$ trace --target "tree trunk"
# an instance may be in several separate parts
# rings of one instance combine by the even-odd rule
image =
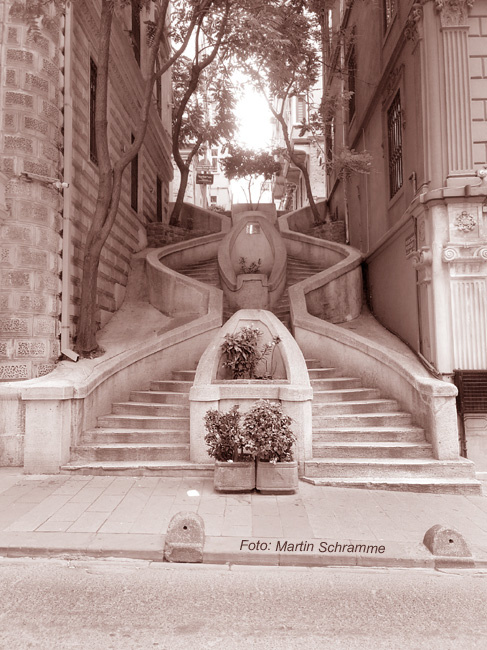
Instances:
[[[173,226],[178,226],[180,223],[181,214],[183,206],[185,194],[189,177],[189,167],[185,165],[180,169],[180,183],[177,196],[176,201],[173,207],[169,224]]]
[[[304,178],[306,189],[308,199],[313,216],[314,223],[317,224],[321,222],[321,218],[317,207],[313,197],[309,173],[305,164],[301,163],[294,155],[294,151],[293,146],[290,140],[286,122],[282,114],[277,112],[271,108],[274,115],[281,125],[289,157],[291,161],[302,173]]]

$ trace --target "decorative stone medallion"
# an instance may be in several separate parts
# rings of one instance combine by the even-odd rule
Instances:
[[[473,231],[475,228],[477,223],[475,217],[464,210],[460,214],[456,216],[454,225],[457,230],[467,233]]]

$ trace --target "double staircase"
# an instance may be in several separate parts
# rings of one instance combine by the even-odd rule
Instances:
[[[445,461],[436,460],[423,430],[413,424],[411,414],[402,411],[395,400],[382,398],[378,389],[363,386],[359,378],[341,376],[339,369],[322,367],[320,360],[310,358],[307,363],[313,393],[312,417],[313,423],[312,459],[305,461],[303,480],[316,485],[448,493],[479,494],[481,490],[479,482],[475,480],[471,463],[465,460]],[[213,475],[213,464],[195,464],[190,461],[189,394],[195,375],[195,369],[183,369],[172,373],[171,379],[151,382],[149,391],[132,391],[128,401],[113,404],[112,413],[98,418],[97,427],[83,433],[77,445],[72,449],[71,462],[60,470],[64,472],[94,475],[111,474],[208,477]],[[217,287],[220,283],[216,258],[177,270],[181,273]],[[322,270],[320,266],[288,257],[287,287]],[[287,289],[273,312],[289,326],[289,299]],[[227,319],[232,311],[224,306],[224,314]]]

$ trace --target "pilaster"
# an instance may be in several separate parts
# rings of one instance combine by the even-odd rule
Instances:
[[[469,28],[467,24],[468,8],[472,6],[474,0],[435,0],[436,9],[440,17],[442,35],[445,78],[446,114],[447,150],[447,186],[453,186],[465,184],[465,177],[475,177],[473,155],[469,63],[467,42]]]

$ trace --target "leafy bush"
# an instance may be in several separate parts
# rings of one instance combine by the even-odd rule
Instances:
[[[219,462],[231,461],[235,462],[252,461],[256,452],[256,448],[254,442],[245,433],[240,426],[240,421],[241,415],[239,411],[239,406],[235,405],[227,412],[221,412],[217,410],[211,409],[206,412],[204,421],[207,432],[205,436],[205,441],[208,446],[208,451],[209,455]]]
[[[251,378],[266,379],[272,378],[272,354],[271,357],[271,372],[268,372],[267,363],[267,358],[270,352],[274,350],[275,346],[279,344],[281,340],[278,336],[273,337],[272,342],[265,344],[260,350],[259,345],[263,332],[252,325],[242,327],[236,334],[226,334],[225,339],[221,347],[226,359],[222,366],[228,368],[232,371],[233,379]],[[256,368],[260,362],[265,362],[265,371],[261,373],[257,373]]]
[[[256,262],[251,262],[247,267],[246,258],[242,256],[239,261],[241,272],[243,274],[256,274],[260,272],[261,261],[260,257]]]
[[[283,413],[281,404],[271,402],[267,400],[258,400],[245,415],[242,426],[245,439],[252,441],[257,451],[257,460],[272,462],[270,463],[293,461],[293,448],[296,438],[290,428],[292,419]]]

